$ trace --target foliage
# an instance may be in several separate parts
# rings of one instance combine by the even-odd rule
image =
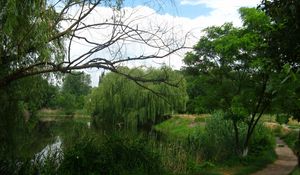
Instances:
[[[63,81],[62,90],[61,92],[63,96],[64,94],[73,95],[75,98],[76,104],[76,108],[78,109],[82,109],[84,105],[84,97],[90,93],[91,85],[90,87],[91,82],[91,78],[89,74],[85,74],[84,72],[74,72],[73,74],[69,74],[65,76],[64,80]]]
[[[281,113],[285,113],[286,115],[286,120],[288,120],[288,118],[292,118],[298,121],[299,122],[300,121],[300,117],[299,113],[300,109],[300,99],[299,101],[300,93],[300,88],[299,84],[300,76],[299,71],[298,69],[295,73],[290,65],[286,64],[281,71],[282,72],[281,76],[285,77],[284,78],[281,83],[282,87],[278,90],[277,94],[278,94],[274,100],[274,103],[273,108]],[[298,138],[295,138],[297,141],[294,142],[296,148],[300,148],[300,129],[299,131]],[[298,163],[300,167],[300,150],[296,150],[295,152],[298,157]]]
[[[162,58],[166,57],[182,48],[185,43],[185,38],[180,38],[180,42],[165,34],[169,32],[167,28],[163,30],[154,28],[141,29],[137,28],[135,23],[137,19],[128,19],[122,15],[121,8],[124,0],[71,0],[55,2],[56,1],[32,0],[28,0],[24,3],[17,0],[3,0],[0,2],[1,10],[0,25],[2,29],[0,33],[0,87],[7,86],[14,81],[30,76],[51,73],[71,73],[76,70],[82,69],[95,68],[108,70],[125,75],[117,69],[124,62],[154,58]],[[152,49],[152,53],[144,54],[127,54],[127,57],[121,56],[126,46],[133,43],[139,43]],[[95,39],[95,37],[89,37],[83,32],[87,31],[94,33],[96,29],[99,34],[111,35],[111,37],[99,39]],[[109,7],[110,17],[103,19],[101,15],[95,12],[100,7]],[[79,43],[89,47],[86,49],[79,49],[75,50],[74,43]],[[109,54],[99,58],[99,54],[109,49]],[[103,20],[94,21],[89,19],[94,18],[93,14]],[[118,41],[124,41],[124,45],[118,45]],[[127,78],[136,79],[135,77],[131,77],[127,74]],[[163,50],[168,52],[159,52]]]
[[[235,144],[232,123],[229,121],[224,119],[224,113],[220,112],[216,112],[213,116],[206,119],[208,129],[200,129],[196,127],[188,127],[194,121],[191,119],[183,119],[178,117],[174,117],[154,127],[159,129],[163,134],[158,136],[160,141],[155,148],[162,156],[162,162],[168,170],[176,174],[221,174],[225,171],[240,174],[248,174],[256,171],[262,168],[276,159],[276,155],[273,149],[274,143],[274,137],[269,130],[259,123],[253,137],[250,148],[250,154],[246,157],[237,157],[233,145]],[[178,128],[183,128],[184,125],[189,131],[184,130],[184,133],[179,132]],[[178,134],[175,138],[173,133]],[[240,124],[239,127],[245,127]],[[178,135],[182,135],[182,137],[178,137]],[[209,135],[207,132],[209,129]],[[245,135],[245,132],[241,133]]]
[[[296,151],[296,147],[297,149],[296,145],[298,133],[296,131],[292,131],[282,136],[282,137],[286,144],[291,148],[292,148],[292,150]]]
[[[296,68],[300,66],[296,63],[300,63],[300,54],[299,49],[300,45],[299,40],[300,42],[300,31],[299,27],[300,23],[298,19],[299,19],[300,11],[299,13],[300,2],[298,1],[288,0],[284,1],[278,0],[263,0],[260,7],[270,17],[272,21],[272,27],[274,28],[269,36],[268,41],[270,48],[269,52],[272,54],[273,59],[272,61],[277,65],[276,68],[281,69],[285,64],[289,64]]]
[[[133,174],[157,174],[161,173],[162,169],[160,161],[158,155],[151,151],[143,140],[114,135],[112,136],[107,136],[100,141],[97,137],[85,136],[79,139],[72,145],[68,149],[64,151],[64,158],[60,167],[60,171],[64,174]]]
[[[276,117],[276,122],[278,122],[280,124],[287,124],[289,121],[289,116],[287,115],[281,114],[277,114]]]
[[[57,174],[60,161],[61,157],[59,156],[58,151],[53,155],[55,156],[47,156],[42,159],[32,159],[26,158],[20,159],[16,161],[16,160],[1,159],[0,166],[1,164],[0,170],[1,174],[25,174],[23,175],[42,174],[53,175]]]
[[[1,11],[0,25],[2,29],[0,33],[0,54],[1,58],[0,65],[1,70],[0,77],[1,79],[16,70],[22,70],[25,66],[32,65],[42,60],[48,61],[53,60],[61,60],[64,56],[62,40],[57,40],[52,42],[48,42],[50,37],[59,33],[58,28],[51,28],[54,26],[49,26],[50,24],[54,24],[54,20],[58,15],[55,10],[50,8],[46,9],[46,2],[41,0],[30,0],[25,3],[15,0],[5,0],[0,2]]]
[[[265,150],[259,154],[255,155],[249,155],[249,157],[241,160],[241,165],[239,165],[243,167],[238,167],[235,174],[238,175],[246,175],[254,173],[265,168],[270,164],[274,162],[277,158],[277,156],[274,150],[272,149],[268,149],[270,150]]]
[[[63,140],[63,145],[62,150],[54,150],[53,154],[47,156],[42,159],[37,154],[29,155],[25,157],[11,158],[0,156],[0,173],[3,174],[83,174],[153,174],[163,174],[163,169],[160,157],[157,153],[152,150],[147,141],[137,136],[131,136],[121,133],[117,133],[110,135],[103,135],[87,129],[86,123],[81,123],[69,121],[56,123],[50,130],[52,135],[60,135]],[[22,150],[27,151],[28,149]]]
[[[57,97],[56,101],[56,105],[60,108],[62,108],[64,112],[68,115],[73,115],[76,109],[77,105],[76,97],[72,94],[68,93],[60,93]]]
[[[207,120],[204,132],[203,133],[199,135],[199,141],[201,145],[200,147],[203,159],[206,160],[216,161],[225,160],[231,156],[235,154],[235,150],[233,146],[235,144],[232,125],[230,121],[226,120],[223,119],[223,114],[220,112],[218,112],[213,114],[211,118]]]
[[[35,76],[33,77],[29,77],[15,82],[9,87],[0,90],[0,103],[1,107],[0,112],[0,137],[1,143],[0,150],[0,154],[6,155],[8,159],[10,156],[15,157],[23,157],[22,150],[29,141],[33,130],[37,121],[36,114],[37,109],[41,108],[46,104],[49,99],[48,90],[51,86],[47,81],[40,76]]]
[[[156,123],[162,116],[170,114],[174,112],[180,112],[185,110],[185,106],[187,99],[185,88],[185,81],[182,76],[168,68],[156,69],[149,69],[145,70],[136,68],[136,69],[121,68],[123,71],[128,72],[133,75],[137,75],[149,79],[159,79],[166,76],[169,77],[169,81],[159,83],[147,82],[140,84],[127,79],[114,73],[109,73],[104,76],[98,88],[92,91],[92,93],[88,99],[89,103],[87,105],[94,118],[94,121],[98,124],[104,124],[103,127],[122,128],[131,129],[135,130],[139,126],[146,124]]]
[[[86,74],[83,72],[74,72],[74,74],[69,74],[64,77],[64,79],[61,90],[56,97],[55,102],[56,100],[56,108],[62,108],[68,116],[69,115],[73,115],[76,109],[83,109],[84,107],[85,96],[89,94],[91,89],[90,85],[91,81],[90,79],[90,75]]]
[[[212,115],[212,117],[207,120],[204,132],[200,133],[198,137],[200,144],[199,148],[203,159],[213,161],[217,161],[217,162],[226,160],[236,157],[236,150],[234,145],[236,145],[235,136],[233,131],[234,127],[232,123],[224,118],[224,113],[220,112],[217,112]],[[271,132],[271,131],[264,127],[263,125],[259,124],[253,135],[253,137],[249,146],[250,148],[250,156],[253,155],[259,154],[266,150],[273,149],[274,143],[275,145],[274,137]],[[238,125],[240,132],[239,131],[241,142],[246,139],[247,127],[244,123],[239,123]]]
[[[250,155],[255,156],[256,156],[267,150],[274,150],[275,144],[275,139],[274,135],[270,129],[266,127],[261,123],[259,123],[254,133],[253,138],[251,141],[250,146]]]
[[[67,74],[64,79],[63,81],[62,90],[63,93],[69,93],[75,95],[75,96],[86,95],[89,93],[91,86],[90,88],[91,80],[90,75],[83,72],[73,72],[73,74]]]
[[[193,83],[197,83],[191,92],[196,91],[198,96],[194,96],[194,94],[189,94],[193,99],[192,103],[197,105],[195,112],[211,112],[214,110],[225,110],[225,117],[232,122],[235,136],[235,148],[237,154],[247,155],[247,150],[253,133],[258,122],[262,116],[269,108],[277,86],[273,86],[273,80],[278,78],[272,67],[270,54],[267,52],[269,48],[266,38],[272,29],[270,19],[263,11],[252,8],[240,8],[240,14],[243,21],[243,26],[239,28],[233,27],[231,23],[226,23],[221,26],[215,26],[209,27],[204,30],[205,34],[194,47],[194,51],[186,54],[184,61],[187,66],[184,71],[190,78],[195,77]],[[247,132],[245,139],[240,138],[240,129],[237,125],[244,121]]]
[[[300,173],[300,168],[297,167],[297,169],[296,167],[290,175],[299,175]]]
[[[194,136],[195,134],[204,130],[204,127],[205,123],[202,123],[205,121],[194,121],[193,119],[178,117],[175,116],[157,125],[155,125],[154,129],[166,135],[168,135],[169,138],[182,138],[184,139],[189,137],[190,136]]]
[[[299,103],[299,71],[300,53],[299,49],[300,45],[300,30],[299,26],[300,24],[299,19],[300,11],[299,13],[300,2],[298,1],[288,0],[284,1],[276,0],[271,1],[267,0],[263,0],[261,6],[260,6],[272,20],[272,22],[274,29],[270,35],[268,39],[270,47],[270,51],[269,52],[273,54],[273,61],[279,70],[282,70],[286,72],[286,75],[282,82],[282,83],[286,84],[286,80],[290,78],[294,80],[292,84],[296,86],[290,86],[284,89],[288,93],[287,97],[289,97],[288,104],[293,104],[286,109],[283,108],[283,112],[284,111],[300,121],[299,108],[300,108]],[[297,153],[298,159],[298,166],[300,166],[300,153],[299,149]],[[300,130],[297,143],[300,148]],[[291,84],[288,81],[287,84]]]

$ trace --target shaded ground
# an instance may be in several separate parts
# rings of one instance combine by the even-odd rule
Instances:
[[[277,146],[275,150],[278,157],[278,158],[274,163],[269,165],[264,169],[253,174],[251,175],[287,175],[292,172],[295,167],[297,164],[297,158],[292,151],[281,139],[277,138],[276,143],[277,141]]]

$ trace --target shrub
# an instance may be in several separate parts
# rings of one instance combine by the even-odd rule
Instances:
[[[234,131],[232,121],[224,119],[224,114],[221,112],[216,112],[207,120],[206,124],[205,131],[199,134],[198,139],[200,140],[200,144],[199,148],[202,156],[205,160],[212,161],[218,161],[227,160],[236,156],[237,156],[236,151],[236,147]],[[259,123],[256,127],[249,146],[250,150],[249,154],[253,154],[260,153],[265,150],[272,149],[275,143],[274,137],[271,131]],[[247,125],[243,122],[239,122],[238,124],[240,143],[238,144],[242,145],[245,139],[246,134],[247,130]]]
[[[119,136],[115,135],[111,136],[105,136],[101,137],[91,132],[87,132],[78,136],[76,141],[64,144],[63,150],[60,150],[51,156],[47,156],[40,160],[39,157],[19,159],[9,159],[0,155],[0,174],[22,174],[26,175],[37,174],[64,174],[68,175],[85,174],[113,175],[148,174],[150,175],[155,174],[163,174],[163,170],[161,160],[157,153],[152,150],[146,141],[138,138],[134,138],[127,136]]]
[[[160,174],[162,170],[160,159],[158,155],[151,151],[144,141],[140,139],[133,139],[126,137],[115,136],[105,137],[104,141],[100,141],[94,138],[88,137],[83,138],[78,140],[72,147],[65,151],[63,161],[61,165],[61,172],[64,174],[111,174],[115,175],[128,174]]]
[[[265,127],[262,123],[258,123],[256,127],[253,135],[251,140],[250,147],[250,154],[259,154],[264,151],[273,149],[275,144],[275,139],[274,135],[270,129]]]
[[[277,114],[276,117],[276,122],[278,122],[280,124],[287,124],[289,120],[289,116],[284,114]]]
[[[285,142],[286,142],[288,146],[292,148],[294,151],[295,149],[296,143],[298,135],[298,132],[296,131],[293,131],[289,132],[285,135],[282,137]]]
[[[234,149],[233,145],[235,145],[231,121],[223,119],[223,113],[221,112],[216,112],[208,119],[207,120],[205,130],[202,134],[198,135],[200,136],[200,150],[202,154],[202,156],[205,160],[214,161],[224,160],[230,156],[234,153]]]
[[[41,157],[36,157],[35,159],[29,158],[12,159],[4,158],[0,159],[0,174],[15,174],[30,175],[35,174],[50,175],[54,175],[59,174],[58,171],[59,164],[61,159],[60,153],[59,149],[52,154],[47,156],[46,156],[41,159]]]

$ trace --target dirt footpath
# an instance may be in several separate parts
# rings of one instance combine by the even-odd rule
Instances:
[[[292,151],[281,139],[277,138],[276,141],[277,145],[275,150],[278,157],[278,158],[274,163],[269,165],[264,169],[253,174],[251,175],[288,175],[294,169],[297,164],[297,158]]]

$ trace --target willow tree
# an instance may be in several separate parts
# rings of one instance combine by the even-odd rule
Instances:
[[[51,73],[71,73],[75,70],[93,68],[112,71],[138,82],[148,81],[124,72],[121,72],[116,68],[127,62],[150,59],[157,59],[166,57],[184,47],[185,42],[185,38],[174,38],[174,33],[169,33],[171,27],[162,27],[157,24],[152,24],[151,28],[139,25],[144,19],[132,12],[129,13],[122,10],[122,4],[123,0],[60,0],[56,1],[36,0],[28,0],[24,1],[14,0],[4,0],[0,2],[0,66],[0,95],[9,93],[9,96],[14,96],[11,90],[19,83],[21,79],[38,75],[47,76]],[[151,50],[151,52],[130,53],[126,50],[131,46],[136,44],[145,50]],[[103,18],[102,11],[106,12]],[[0,114],[1,117],[7,114]]]
[[[138,126],[149,122],[154,123],[161,117],[164,115],[169,115],[175,112],[180,112],[185,111],[187,99],[186,86],[186,82],[180,74],[168,68],[154,69],[155,68],[145,69],[138,68],[132,69],[123,67],[121,70],[140,77],[152,79],[159,79],[168,77],[169,81],[164,83],[150,82],[138,83],[129,80],[112,72],[107,74],[102,78],[98,88],[95,89],[90,96],[88,107],[89,106],[95,123],[104,127],[116,128],[120,127],[132,130],[136,130]]]
[[[12,122],[16,120],[22,120],[22,113],[24,109],[21,104],[22,100],[19,95],[23,88],[24,81],[30,85],[30,80],[38,76],[47,77],[51,73],[71,73],[75,70],[92,68],[109,70],[118,73],[138,82],[148,81],[119,71],[117,67],[129,61],[143,60],[152,58],[157,59],[166,57],[184,47],[184,43],[185,39],[177,40],[173,37],[175,33],[167,33],[171,27],[162,27],[158,25],[152,24],[151,28],[139,25],[143,19],[138,15],[134,15],[134,13],[125,13],[122,9],[122,4],[123,0],[59,0],[55,1],[49,0],[0,0],[0,97],[0,117],[1,129],[0,133],[6,133],[14,124],[6,126],[5,122]],[[137,43],[146,50],[150,49],[150,52],[144,53],[131,53],[125,51],[127,47]],[[0,150],[3,154],[7,152],[6,148],[2,149],[2,145],[9,145],[4,142],[6,135],[0,138],[2,144]],[[6,137],[10,140],[10,135]]]

